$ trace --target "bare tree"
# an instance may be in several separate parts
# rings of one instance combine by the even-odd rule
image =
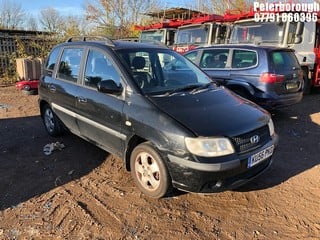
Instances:
[[[161,5],[158,0],[88,0],[86,7],[86,19],[96,24],[97,28],[101,30],[101,31],[114,37],[124,37],[129,36],[132,30],[133,25],[141,23],[144,16],[141,14],[155,9],[157,6]]]
[[[21,4],[18,4],[14,2],[7,0],[1,0],[0,3],[0,27],[7,29],[13,29],[22,28],[23,21],[25,16],[26,15],[24,10],[22,9]]]
[[[218,1],[214,0],[211,0],[211,3],[216,14],[222,14],[226,13],[226,11],[236,12],[238,13],[245,12],[249,11],[250,7],[253,3],[253,1],[251,0],[222,0]]]
[[[62,18],[61,16],[57,10],[53,8],[49,8],[41,10],[40,15],[40,20],[39,18],[40,24],[41,24],[43,29],[50,32],[60,33],[61,32]]]
[[[26,25],[26,29],[28,30],[37,31],[38,29],[38,24],[36,18],[32,15],[30,15],[27,19]]]

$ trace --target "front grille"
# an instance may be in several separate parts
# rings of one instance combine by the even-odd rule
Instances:
[[[234,137],[231,138],[231,140],[234,145],[236,152],[240,153],[240,154],[248,152],[256,149],[262,146],[271,140],[271,139],[268,126],[267,125],[265,126],[260,128],[244,134]],[[257,142],[252,142],[250,139],[255,136],[259,136],[259,141]]]

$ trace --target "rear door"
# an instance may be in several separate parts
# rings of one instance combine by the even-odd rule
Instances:
[[[114,154],[121,156],[123,149],[123,143],[126,137],[121,133],[121,129],[123,121],[122,116],[122,111],[124,103],[124,96],[102,93],[97,90],[97,86],[98,82],[106,80],[112,80],[119,86],[121,83],[121,79],[119,71],[116,67],[113,58],[106,52],[96,48],[90,48],[87,51],[82,80],[82,86],[77,93],[76,100],[77,118],[81,136],[93,142],[107,151]]]
[[[282,49],[280,50],[270,51],[269,54],[271,72],[275,74],[278,80],[274,83],[275,92],[280,95],[283,94],[287,94],[297,92],[302,90],[303,77],[302,72],[298,61],[293,51]]]
[[[79,133],[78,127],[76,123],[75,111],[75,107],[76,97],[79,86],[79,82],[80,65],[84,50],[84,48],[80,47],[65,47],[60,54],[60,57],[57,63],[52,66],[51,65],[49,60],[48,64],[48,72],[51,72],[45,77],[44,81],[46,86],[47,96],[49,96],[49,101],[53,110],[66,126],[68,129],[77,134]],[[56,69],[55,72],[49,70],[51,69]]]

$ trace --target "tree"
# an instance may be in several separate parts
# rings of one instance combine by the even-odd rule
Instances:
[[[131,35],[133,25],[140,24],[144,17],[142,13],[145,13],[149,11],[154,10],[157,6],[161,5],[158,0],[92,0],[88,0],[86,7],[86,19],[94,23],[98,30],[101,32],[111,36],[114,38],[118,38],[127,37]]]
[[[252,6],[252,1],[250,0],[228,0],[224,1],[220,0],[221,1],[211,0],[211,5],[212,5],[215,12],[215,13],[223,15],[227,10],[239,13],[249,11],[251,4]]]
[[[61,34],[65,37],[75,36],[84,35],[88,34],[87,27],[88,26],[85,21],[85,20],[81,18],[78,16],[74,16],[70,15],[70,16],[63,17],[63,24],[61,24]]]
[[[26,29],[28,30],[37,31],[38,29],[38,24],[36,18],[32,15],[31,15],[27,18]]]
[[[4,0],[0,1],[0,26],[1,28],[10,29],[14,29],[21,28],[26,14],[24,10],[22,9],[21,4],[18,4],[14,2],[7,0]]]
[[[53,8],[49,8],[41,10],[40,14],[40,18],[39,20],[41,25],[44,30],[55,33],[60,33],[61,29],[61,24],[62,26],[63,21],[61,16],[57,10]]]

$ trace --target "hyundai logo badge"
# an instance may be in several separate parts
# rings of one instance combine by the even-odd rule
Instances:
[[[252,144],[257,143],[260,141],[260,137],[257,135],[255,135],[251,137],[250,140],[250,141]]]

